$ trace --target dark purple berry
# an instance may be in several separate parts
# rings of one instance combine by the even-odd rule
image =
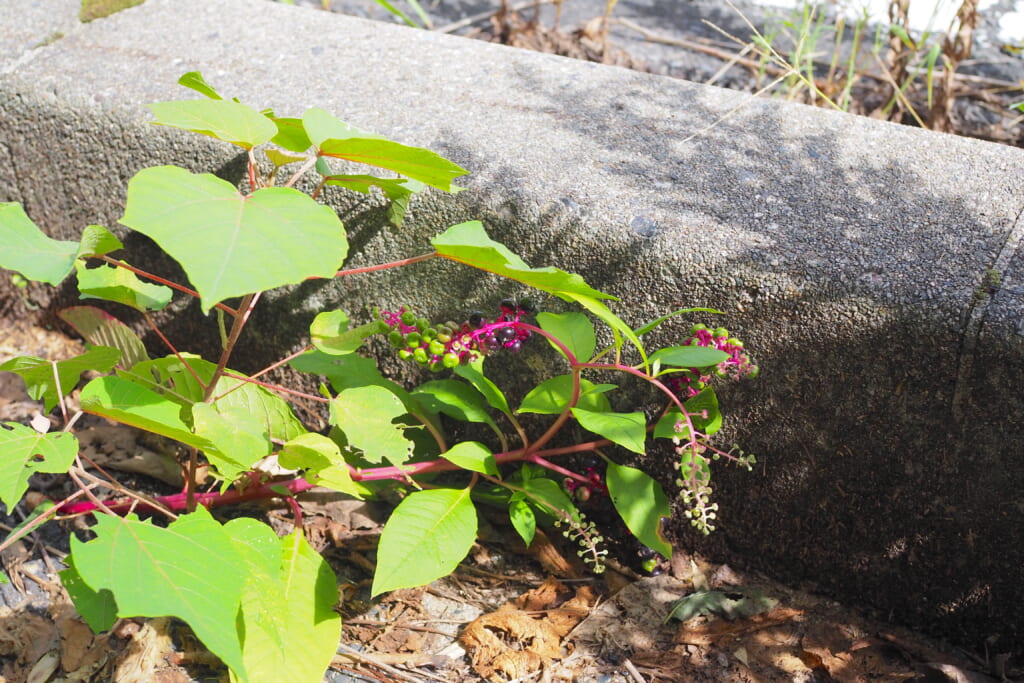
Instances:
[[[507,298],[500,301],[500,306],[501,310],[505,313],[514,313],[516,309],[516,303],[512,298]]]
[[[505,348],[510,352],[515,353],[521,350],[522,346],[522,340],[516,339],[507,344]]]
[[[530,315],[536,312],[536,304],[532,297],[521,297],[518,303],[518,308],[523,314]]]
[[[480,328],[484,323],[486,319],[485,314],[479,311],[473,311],[469,316],[468,321],[471,327],[476,328]]]
[[[509,342],[516,338],[516,330],[512,327],[505,327],[497,331],[496,335],[499,341],[503,343]]]

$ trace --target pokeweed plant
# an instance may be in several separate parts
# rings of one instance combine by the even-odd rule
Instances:
[[[501,504],[524,543],[531,544],[539,522],[560,525],[597,572],[604,553],[599,532],[575,502],[605,493],[637,540],[667,558],[673,552],[660,527],[672,511],[662,487],[643,470],[619,462],[624,454],[645,455],[653,439],[670,441],[677,455],[678,487],[694,528],[705,534],[713,528],[718,504],[710,502],[711,461],[721,458],[750,468],[754,457],[717,448],[710,441],[722,422],[711,376],[754,376],[758,369],[728,330],[697,325],[680,344],[648,352],[641,339],[673,316],[712,309],[684,309],[634,329],[607,307],[616,298],[592,288],[578,275],[553,268],[532,268],[473,221],[454,225],[431,240],[432,251],[405,260],[346,270],[347,235],[335,211],[316,200],[326,185],[387,196],[391,221],[400,224],[411,195],[430,186],[449,193],[466,170],[428,150],[403,145],[357,129],[314,107],[298,118],[281,117],[223,97],[194,71],[178,81],[206,98],[150,104],[157,124],[185,129],[235,144],[249,155],[246,192],[219,178],[168,165],[143,169],[129,181],[122,225],[147,236],[182,266],[191,286],[164,279],[110,255],[124,246],[105,226],[89,225],[78,242],[51,240],[16,203],[0,204],[0,265],[27,279],[57,285],[74,272],[81,297],[115,302],[139,311],[171,353],[154,357],[131,328],[97,307],[75,306],[59,313],[88,342],[85,354],[55,362],[25,355],[0,365],[0,370],[19,374],[47,414],[59,407],[63,429],[8,423],[0,425],[0,501],[10,510],[21,501],[33,472],[66,473],[78,487],[68,498],[37,508],[6,544],[55,516],[95,515],[92,540],[72,538],[62,581],[81,616],[99,633],[121,617],[178,616],[228,666],[233,680],[320,680],[336,649],[340,628],[334,573],[305,540],[296,496],[317,485],[359,498],[376,495],[386,484],[405,493],[381,533],[372,594],[425,584],[453,571],[477,538],[477,504]],[[433,259],[447,259],[507,278],[583,309],[564,312],[539,311],[533,295],[501,301],[492,312],[472,312],[462,321],[432,321],[406,304],[381,308],[359,325],[340,309],[318,314],[310,327],[311,344],[250,377],[231,369],[231,359],[262,292],[313,278],[343,278]],[[187,450],[182,493],[150,497],[88,470],[73,430],[83,411],[182,443]],[[208,360],[180,349],[164,335],[152,317],[177,295],[198,298],[203,312],[215,311],[223,342],[220,357]],[[541,338],[562,358],[565,372],[541,381],[515,406],[485,371],[488,357],[517,351]],[[208,509],[249,500],[274,498],[291,506],[296,530],[280,539],[267,524],[248,518],[219,522]],[[665,407],[655,415],[615,410],[608,397],[618,386],[589,379],[617,375],[647,382]],[[432,371],[423,383],[408,389],[384,377],[364,349],[376,337],[402,359]],[[318,395],[268,382],[265,373],[285,364],[323,378]],[[288,402],[298,396],[325,406],[331,428],[323,433],[307,429]],[[369,164],[394,173],[394,178],[335,171],[333,158]],[[472,422],[485,432],[479,439],[450,442],[448,426]],[[596,454],[605,465],[579,473],[565,463],[574,454]],[[197,491],[197,469],[204,460],[220,486]],[[66,399],[85,373],[99,373],[81,388],[77,413]],[[599,350],[595,319],[606,327],[612,344]],[[318,178],[306,194],[294,186],[312,173]],[[272,456],[280,467],[261,467]]]

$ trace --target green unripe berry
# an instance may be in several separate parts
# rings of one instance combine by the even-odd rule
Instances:
[[[432,338],[436,338],[438,335],[438,329],[434,327],[429,327],[423,333],[425,337]]]
[[[436,338],[443,343],[447,344],[452,340],[452,336],[449,332],[445,331],[445,328],[440,328],[437,333]]]
[[[748,377],[752,378],[756,378],[758,375],[760,370],[759,366],[753,365],[748,373]]]
[[[413,326],[416,322],[416,316],[412,311],[407,311],[401,315],[401,321],[404,325],[409,326]]]
[[[442,358],[442,363],[445,368],[452,368],[457,367],[460,363],[460,359],[458,355],[454,353],[445,353]]]
[[[445,345],[440,341],[435,339],[429,343],[428,349],[431,354],[437,356],[444,354],[446,350]]]
[[[407,346],[412,347],[416,347],[421,344],[422,338],[420,334],[416,332],[409,332],[405,337],[405,341]]]
[[[712,335],[715,337],[729,338],[729,333],[727,329],[723,327],[718,327],[713,330]]]
[[[650,559],[645,560],[641,563],[641,567],[645,572],[650,573],[654,571],[657,567],[658,563],[654,557]]]
[[[690,335],[696,335],[700,331],[707,330],[707,326],[703,323],[699,323],[692,326],[690,330]]]
[[[744,345],[742,341],[738,339],[733,337],[728,339],[728,344],[742,348]]]
[[[394,347],[400,349],[405,347],[406,343],[404,337],[398,330],[394,330],[389,333],[388,338],[390,344]]]
[[[413,357],[416,362],[424,366],[428,361],[428,356],[426,350],[418,346],[413,352]]]
[[[413,356],[413,352],[405,348],[399,349],[398,355],[401,360],[406,361],[410,360]]]
[[[421,317],[416,320],[415,325],[417,329],[421,332],[423,332],[429,328],[430,328],[430,322],[426,317]]]

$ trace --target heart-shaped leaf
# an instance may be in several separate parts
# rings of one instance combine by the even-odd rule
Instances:
[[[143,169],[129,183],[123,224],[154,239],[164,250],[179,262],[200,294],[204,312],[223,299],[300,282],[310,277],[333,277],[347,254],[348,244],[341,222],[333,211],[295,189],[280,187],[262,189],[244,197],[229,183],[210,174],[195,174],[173,165]]]

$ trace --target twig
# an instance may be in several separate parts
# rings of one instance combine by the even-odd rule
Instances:
[[[470,16],[435,29],[435,32],[442,33],[449,33],[453,32],[494,16],[495,10],[488,10]],[[507,9],[516,12],[541,4],[557,4],[556,0],[541,0],[538,2],[535,0],[526,0]]]
[[[339,643],[336,653],[340,656],[348,658],[361,663],[368,664],[388,673],[400,680],[412,683],[418,683],[417,680],[407,675],[400,670],[385,663],[372,655],[363,653],[343,643]]]
[[[643,677],[632,662],[628,658],[624,660],[623,665],[629,674],[632,680],[636,683],[647,683]]]

